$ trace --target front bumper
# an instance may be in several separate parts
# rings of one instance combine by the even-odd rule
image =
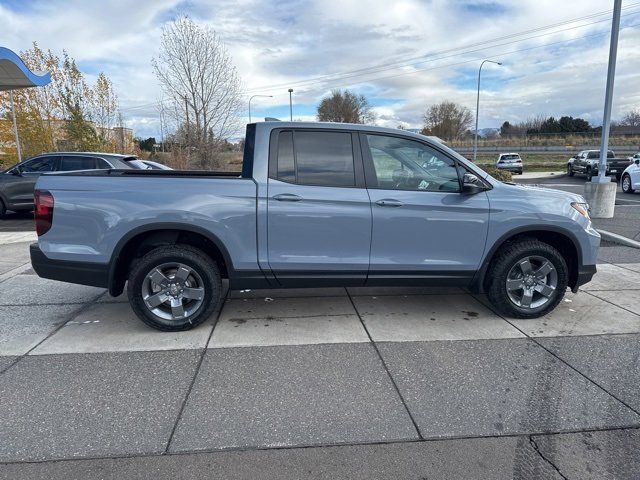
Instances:
[[[572,292],[575,293],[577,292],[579,287],[591,281],[592,277],[597,271],[596,265],[583,265],[578,269],[578,273],[576,281],[575,286],[572,286]]]
[[[107,264],[50,259],[42,252],[37,243],[30,244],[30,255],[32,265],[35,271],[40,277],[44,278],[85,285],[108,288],[109,270],[109,265]]]

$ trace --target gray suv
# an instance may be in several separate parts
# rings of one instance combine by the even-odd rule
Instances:
[[[55,172],[103,169],[120,169],[143,168],[147,167],[137,165],[138,159],[134,156],[103,153],[73,152],[57,152],[42,154],[24,161],[0,173],[0,217],[8,210],[15,211],[34,209],[34,189],[36,181],[42,173]]]

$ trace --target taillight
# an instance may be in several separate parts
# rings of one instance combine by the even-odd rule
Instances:
[[[35,223],[37,235],[42,236],[51,228],[54,208],[54,200],[53,196],[49,191],[36,189],[34,193],[35,207]]]

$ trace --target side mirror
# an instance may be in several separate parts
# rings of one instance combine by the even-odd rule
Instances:
[[[635,162],[636,165],[640,165],[640,159],[636,159]]]
[[[12,174],[16,176],[22,176],[22,172],[19,166],[15,166],[11,171]]]
[[[482,181],[474,174],[467,172],[463,174],[462,185],[462,192],[468,194],[476,194],[486,190],[486,187]]]

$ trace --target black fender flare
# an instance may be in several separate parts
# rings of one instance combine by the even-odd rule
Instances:
[[[579,268],[582,264],[582,253],[579,242],[574,234],[569,230],[556,226],[542,224],[544,225],[528,225],[515,228],[508,231],[501,236],[497,240],[483,258],[482,263],[471,282],[470,289],[476,293],[484,293],[484,283],[490,261],[501,246],[512,237],[529,233],[534,233],[543,231],[560,234],[568,238],[572,242],[577,254],[578,265],[575,267]]]
[[[119,281],[117,275],[117,271],[121,254],[126,245],[134,238],[141,234],[156,231],[169,230],[182,231],[194,233],[201,235],[213,243],[221,253],[226,265],[228,275],[230,279],[235,276],[235,272],[231,258],[227,249],[223,242],[213,233],[201,227],[195,225],[176,222],[158,222],[144,225],[133,229],[121,238],[116,245],[113,251],[109,262],[108,285],[110,294],[116,296],[122,293],[123,285],[119,285]]]

